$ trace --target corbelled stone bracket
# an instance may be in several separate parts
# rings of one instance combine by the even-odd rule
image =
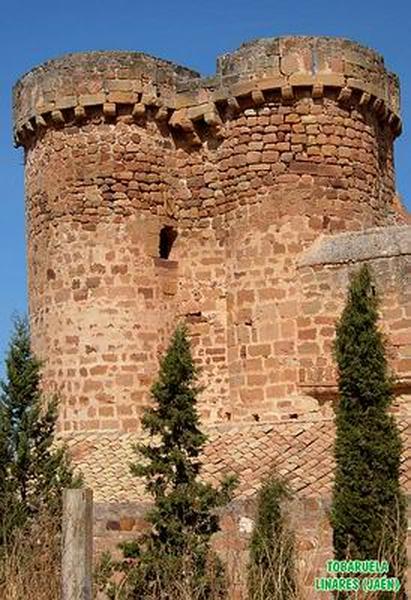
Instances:
[[[21,79],[14,89],[14,133],[16,145],[25,145],[47,126],[62,127],[73,121],[79,124],[87,120],[90,108],[94,117],[99,109],[103,118],[112,122],[128,113],[137,121],[148,118],[164,123],[183,134],[195,145],[201,144],[198,128],[209,127],[211,136],[222,137],[225,131],[221,113],[229,120],[247,106],[263,107],[274,93],[285,104],[293,103],[302,89],[317,101],[329,95],[337,100],[343,106],[357,105],[361,110],[373,113],[379,121],[391,128],[395,137],[401,133],[398,85],[396,77],[385,69],[382,59],[374,52],[349,41],[336,38],[279,38],[279,42],[262,40],[247,44],[234,53],[220,57],[217,77],[204,79],[192,71],[140,53],[94,53],[76,54],[51,61]],[[316,48],[317,63],[307,64],[310,47]],[[81,93],[77,92],[74,81],[81,76],[82,83]],[[62,71],[66,75],[71,72],[73,76],[68,79],[61,76]],[[116,76],[117,69],[127,76]]]

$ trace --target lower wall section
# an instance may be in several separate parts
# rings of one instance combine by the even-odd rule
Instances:
[[[329,523],[330,496],[295,498],[289,506],[289,517],[291,526],[296,536],[297,559],[301,586],[301,600],[308,600],[319,595],[313,587],[315,577],[325,576],[325,565],[327,560],[333,558],[332,541],[332,533]],[[220,514],[221,531],[214,536],[213,545],[226,563],[230,584],[230,600],[246,600],[246,582],[248,555],[248,546],[254,524],[256,503],[255,496],[250,498],[234,500]],[[94,510],[95,534],[95,556],[108,549],[119,557],[119,552],[117,547],[120,542],[137,537],[145,528],[144,514],[149,507],[148,503],[97,503]],[[408,498],[408,530],[407,547],[409,557],[411,552],[411,494]],[[331,600],[332,596],[321,592],[321,599]],[[411,568],[408,568],[408,586],[410,590]]]
[[[221,514],[221,532],[215,535],[213,543],[227,562],[231,583],[231,600],[244,600],[248,543],[254,523],[255,500],[261,481],[274,469],[288,480],[296,498],[290,507],[290,518],[296,534],[300,569],[305,591],[305,598],[309,599],[316,595],[312,586],[315,577],[322,575],[326,559],[332,558],[331,533],[328,516],[332,490],[334,466],[333,449],[335,428],[333,419],[296,419],[269,423],[232,424],[207,429],[208,441],[204,449],[203,464],[203,480],[216,485],[224,475],[236,474],[239,479],[236,498]],[[150,501],[145,492],[143,482],[130,474],[130,463],[137,459],[132,447],[136,440],[136,434],[116,432],[92,434],[84,432],[65,437],[75,463],[83,474],[86,484],[95,492],[95,556],[105,549],[116,551],[118,543],[136,536],[145,529],[144,517]],[[411,430],[409,417],[396,414],[404,445],[401,480],[404,491],[411,499]],[[411,552],[411,527],[408,547]],[[326,600],[326,593],[320,596]]]

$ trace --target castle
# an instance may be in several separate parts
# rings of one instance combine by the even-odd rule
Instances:
[[[298,517],[304,550],[329,557],[330,536],[325,517],[332,481],[333,407],[337,394],[332,348],[335,322],[341,312],[350,273],[366,260],[372,265],[383,300],[382,325],[387,334],[391,361],[397,375],[395,412],[407,441],[411,379],[410,221],[395,192],[393,142],[401,132],[398,81],[377,53],[345,39],[321,37],[287,37],[255,40],[218,59],[216,75],[207,79],[186,68],[137,52],[99,52],[72,54],[48,62],[23,76],[14,89],[14,135],[25,156],[30,315],[35,350],[45,360],[44,387],[62,398],[60,428],[96,497],[97,543],[126,536],[139,527],[145,498],[126,468],[150,389],[171,332],[180,319],[188,321],[194,354],[206,386],[200,405],[203,424],[210,437],[205,459],[205,476],[214,481],[225,471],[237,471],[242,478],[234,508],[223,519],[224,534],[215,542],[222,548],[239,549],[250,530],[249,501],[274,458],[291,481],[299,499]],[[410,494],[410,438],[404,454],[404,486]]]

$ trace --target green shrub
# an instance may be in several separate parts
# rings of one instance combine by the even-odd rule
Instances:
[[[289,526],[284,511],[286,502],[291,499],[290,490],[284,481],[275,476],[272,476],[263,483],[258,496],[256,522],[250,544],[250,559],[248,569],[248,584],[249,600],[290,600],[297,598],[297,583],[295,555],[294,535]]]

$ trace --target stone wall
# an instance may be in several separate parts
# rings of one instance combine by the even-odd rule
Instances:
[[[315,577],[326,576],[325,565],[332,555],[332,539],[328,519],[330,501],[328,497],[323,499],[313,498],[295,500],[287,507],[289,523],[296,537],[295,545],[298,555],[299,578],[301,590],[301,600],[310,600],[313,596],[313,582]],[[255,517],[255,499],[233,501],[220,515],[221,531],[213,537],[213,547],[220,555],[225,563],[230,584],[229,589],[230,600],[247,600],[246,585],[246,578],[248,559],[248,548]],[[118,506],[98,504],[95,507],[95,555],[99,555],[101,551],[109,549],[113,556],[121,558],[117,543],[132,539],[145,529],[144,513],[148,505],[123,504]],[[324,594],[324,600],[332,600],[331,596]]]
[[[327,561],[333,558],[332,533],[329,523],[329,515],[331,500],[329,496],[306,498],[294,500],[287,508],[290,527],[295,535],[295,547],[297,554],[298,577],[301,593],[301,600],[309,600],[314,597],[314,579],[327,576],[325,565]],[[226,565],[230,585],[229,600],[247,600],[246,585],[246,572],[248,561],[248,548],[255,517],[255,499],[232,502],[220,515],[221,531],[213,537],[213,547],[222,557]],[[128,504],[118,505],[97,504],[95,508],[95,553],[98,557],[101,551],[109,549],[113,556],[120,557],[118,543],[132,539],[145,530],[144,512],[149,506]],[[411,520],[411,496],[408,496],[408,519]],[[327,600],[332,600],[332,594],[321,593],[321,597]],[[407,590],[409,590],[411,568],[407,570]],[[408,533],[408,556],[411,551],[411,535]]]
[[[410,288],[410,269],[411,233],[409,226],[374,229],[353,233],[347,233],[321,239],[300,258],[298,270],[300,286],[304,298],[301,314],[301,337],[305,337],[308,343],[303,349],[300,364],[300,388],[314,395],[337,398],[335,366],[330,351],[334,337],[334,324],[344,305],[344,292],[348,285],[350,276],[365,260],[371,266],[375,280],[376,290],[381,299],[381,326],[385,335],[387,351],[396,379],[396,387],[399,398],[394,410],[409,414],[411,321]]]

